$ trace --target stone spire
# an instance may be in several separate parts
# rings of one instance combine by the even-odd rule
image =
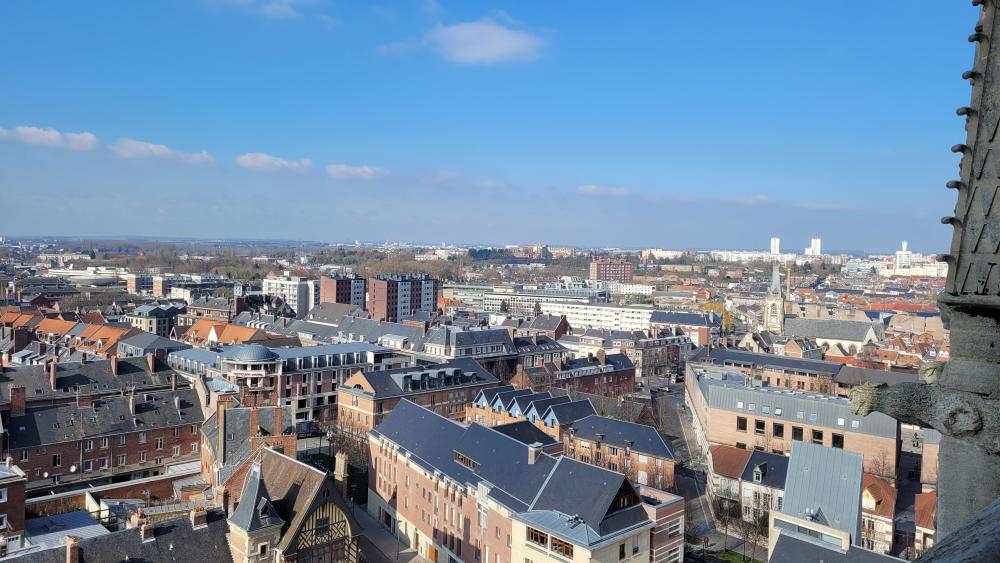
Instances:
[[[780,295],[782,291],[781,286],[781,279],[779,267],[778,262],[774,262],[772,269],[772,276],[769,291],[771,294]]]
[[[939,258],[950,264],[946,290],[939,298],[939,305],[951,331],[950,361],[921,370],[927,384],[905,384],[889,388],[864,385],[852,392],[852,400],[859,414],[879,410],[899,420],[937,429],[942,433],[938,479],[937,536],[942,537],[958,529],[1000,496],[1000,267],[1000,204],[995,203],[1000,182],[1000,40],[998,0],[972,0],[972,4],[981,7],[980,19],[968,41],[976,44],[973,68],[961,75],[972,83],[971,106],[958,108],[957,113],[966,120],[967,141],[952,147],[952,151],[961,155],[959,179],[948,182],[946,187],[957,190],[957,203],[954,215],[941,221],[954,227],[950,253]]]

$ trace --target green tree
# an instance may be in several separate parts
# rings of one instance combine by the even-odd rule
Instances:
[[[505,300],[501,302],[500,307],[500,313],[507,314],[509,313],[509,305],[508,301]]]
[[[533,315],[536,317],[542,315],[542,309],[540,305],[540,302],[536,301],[534,305],[533,311]]]

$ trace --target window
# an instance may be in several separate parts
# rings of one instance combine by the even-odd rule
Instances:
[[[817,420],[817,414],[815,413],[810,413],[809,417],[809,421],[814,424]]]
[[[804,411],[797,411],[796,416],[797,419],[803,419],[804,415]]]
[[[106,437],[100,439],[100,448],[105,449],[109,447],[109,439]]]
[[[678,537],[681,533],[682,522],[682,518],[678,518],[669,523],[667,531],[668,534],[668,538],[673,538]]]
[[[6,502],[7,500],[7,489],[5,488],[0,488],[0,503]]]
[[[85,440],[84,445],[84,451],[92,451],[94,446],[93,440]]]
[[[779,423],[772,423],[772,431],[773,437],[778,438],[784,438],[784,425]]]
[[[746,449],[747,447],[747,445],[745,443],[737,442],[736,445],[737,448],[742,449]]]
[[[763,420],[755,420],[755,435],[764,435],[766,431],[766,422]]]
[[[161,437],[157,437],[155,443],[157,451],[158,450],[162,450],[163,448],[164,443],[164,439]]]
[[[92,461],[90,460],[85,460],[83,463],[83,471],[86,472],[91,472],[93,468]]]
[[[774,410],[774,415],[777,416],[781,416],[782,414],[782,408],[778,407],[777,406]]]
[[[837,425],[840,426],[844,426],[845,424],[845,419],[840,417],[838,417],[836,421]]]
[[[198,433],[198,428],[197,424],[192,424],[190,428],[191,428],[191,434],[193,435]]]
[[[145,450],[141,452],[139,452],[139,461],[140,463],[145,462],[147,461],[146,454]]]
[[[844,437],[842,434],[838,434],[834,433],[832,436],[832,447],[837,448],[843,449],[844,445]]]
[[[741,432],[747,432],[747,421],[746,417],[737,417],[737,430]]]
[[[268,552],[268,545],[267,543],[263,543],[258,545],[258,556],[266,556]]]
[[[545,547],[547,547],[548,543],[548,538],[547,534],[527,526],[527,541],[531,543]]]
[[[742,401],[737,401],[737,408],[739,409],[743,409],[744,405],[744,402]]]
[[[21,450],[20,459],[23,463],[24,462],[28,461],[29,457],[29,453],[28,449],[23,449]]]
[[[812,443],[814,444],[823,445],[823,431],[817,430],[812,430]]]
[[[803,428],[794,426],[792,428],[792,439],[795,441],[803,441]]]
[[[146,443],[147,439],[147,435],[146,432],[140,432],[139,435],[138,440],[140,444]]]
[[[855,429],[859,428],[859,421],[857,420],[852,420],[851,423],[851,428]]]
[[[180,445],[176,445],[172,447],[172,456],[177,458],[180,454]]]
[[[569,558],[573,558],[573,545],[554,537],[551,540],[551,551]]]
[[[126,464],[126,455],[119,455],[117,456],[116,465],[118,466],[122,466]]]
[[[755,403],[749,403],[747,409],[749,411],[754,411],[756,407]]]
[[[125,434],[121,434],[118,438],[118,445],[123,447],[126,443],[126,436]]]
[[[190,451],[193,455],[194,454],[198,452],[198,444],[196,443],[191,443],[190,446]]]
[[[52,460],[52,466],[55,467],[60,467],[61,465],[61,454],[54,454]]]
[[[765,405],[761,407],[761,412],[764,414],[769,414],[770,412],[770,407]]]
[[[174,427],[173,430],[173,437],[175,437],[175,438],[180,436],[180,428],[178,427]]]
[[[626,556],[626,547],[624,543],[623,543],[619,545],[619,551],[618,556],[619,560],[624,560]]]
[[[98,468],[102,470],[107,469],[108,467],[108,458],[101,458],[98,462]]]

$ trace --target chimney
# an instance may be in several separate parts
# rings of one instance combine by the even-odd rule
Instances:
[[[179,414],[181,410],[181,400],[179,395],[175,395],[174,398],[174,403],[176,410],[177,410]]]
[[[19,385],[9,384],[10,412],[10,416],[15,417],[24,416],[26,408],[26,389],[23,385]]]
[[[78,542],[78,537],[70,535],[66,537],[66,563],[80,563],[81,557],[81,551]]]
[[[541,453],[542,449],[542,444],[538,441],[528,445],[528,464],[533,465],[539,457]]]
[[[190,520],[192,528],[195,530],[207,527],[207,511],[202,507],[195,507],[190,512]]]
[[[259,407],[255,407],[251,409],[250,416],[250,423],[249,427],[250,431],[250,436],[256,436],[260,433],[259,430],[260,426],[259,417]]]
[[[84,395],[77,395],[77,403],[78,407],[83,408],[92,408],[94,403],[93,402],[93,398],[89,393]]]
[[[557,371],[562,371],[562,354],[556,353],[553,357],[552,363]]]
[[[155,536],[153,526],[147,523],[143,523],[140,527],[140,536],[143,543],[151,542],[155,540]]]
[[[226,431],[226,421],[225,412],[229,405],[229,397],[220,396],[217,402],[216,414],[217,420],[217,439],[218,441],[216,450],[217,460],[221,465],[224,461],[225,457]]]
[[[134,389],[131,389],[128,398],[129,409],[132,416],[135,416],[136,412],[135,396]]]
[[[155,357],[153,353],[146,353],[146,360],[148,369],[151,375],[155,372]]]
[[[176,392],[177,388],[177,376],[176,372],[171,372],[171,390]]]
[[[51,389],[54,391],[57,389],[57,372],[58,362],[56,358],[53,358],[49,363],[49,381]]]
[[[597,353],[597,359],[598,363],[602,366],[606,364],[606,354],[604,350],[600,349]]]
[[[119,375],[118,374],[118,360],[117,355],[113,355],[109,357],[111,373],[115,376]]]
[[[283,408],[279,403],[276,409],[274,417],[274,423],[273,434],[278,435],[284,434],[282,417],[283,413]]]

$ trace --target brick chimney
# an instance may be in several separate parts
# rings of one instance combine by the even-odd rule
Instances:
[[[250,416],[250,423],[249,427],[250,431],[250,436],[258,436],[260,426],[259,417],[260,414],[259,407],[255,407],[251,409]]]
[[[134,389],[131,389],[129,393],[128,400],[129,409],[132,416],[135,416],[136,412],[135,394]]]
[[[283,407],[279,404],[276,408],[274,416],[274,422],[273,435],[284,435],[283,426],[283,422],[282,418],[283,412]]]
[[[528,445],[528,464],[531,465],[535,463],[541,454],[542,450],[542,444],[538,441]]]
[[[207,511],[202,507],[195,507],[190,512],[190,520],[192,528],[196,530],[207,527]]]
[[[84,395],[77,395],[77,403],[78,407],[83,408],[93,408],[93,397],[89,393]]]
[[[81,557],[81,550],[78,541],[78,537],[70,535],[66,537],[66,563],[80,563]]]
[[[23,385],[19,385],[9,384],[10,412],[10,416],[15,417],[24,416],[26,409],[26,389]]]
[[[230,398],[227,396],[220,396],[217,402],[216,414],[217,420],[217,446],[216,448],[217,460],[220,464],[224,462],[225,458],[226,428],[226,418],[225,413],[229,405]]]
[[[177,376],[176,372],[171,372],[171,390],[176,392],[177,388]]]
[[[149,372],[152,374],[155,372],[155,357],[153,353],[147,353],[145,357],[146,357],[146,361]]]
[[[141,541],[144,543],[155,541],[155,535],[153,526],[147,523],[144,523],[139,526]]]
[[[109,357],[110,367],[112,375],[117,376],[118,374],[118,359],[117,355],[113,355]]]
[[[49,379],[50,387],[53,391],[57,390],[57,373],[58,363],[57,359],[54,357],[49,363]]]
[[[598,363],[602,366],[606,364],[606,353],[603,349],[599,349],[597,353],[597,359]]]

